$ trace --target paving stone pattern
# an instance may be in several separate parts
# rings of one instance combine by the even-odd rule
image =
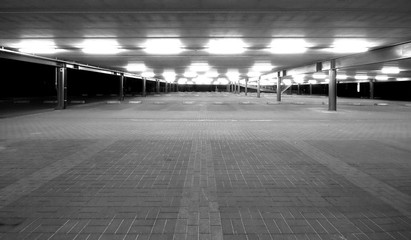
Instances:
[[[306,239],[338,240],[411,239],[411,115],[411,108],[400,102],[391,103],[387,106],[374,105],[375,101],[355,100],[362,104],[349,104],[352,99],[340,105],[338,112],[329,112],[323,104],[324,98],[284,96],[282,104],[270,104],[276,96],[267,94],[260,97],[222,93],[176,93],[142,98],[131,98],[120,104],[95,104],[73,107],[66,110],[45,112],[0,119],[0,239],[68,239],[72,240],[137,239],[203,240]],[[139,105],[128,101],[142,101]]]

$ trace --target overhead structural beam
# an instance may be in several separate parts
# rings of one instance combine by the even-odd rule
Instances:
[[[33,63],[50,66],[59,67],[63,65],[67,68],[76,69],[86,71],[97,72],[99,73],[115,75],[122,74],[130,78],[142,78],[135,74],[130,73],[116,70],[103,68],[76,62],[62,60],[39,56],[31,54],[24,53],[7,49],[3,47],[0,47],[0,58],[20,61]]]
[[[407,59],[411,58],[411,43],[400,44],[395,46],[378,49],[363,53],[345,57],[339,58],[335,60],[335,68],[340,69],[344,68],[357,67],[355,66],[374,64],[387,62],[392,61]]]
[[[335,61],[334,69],[339,69],[350,68],[360,66],[387,62],[407,59],[411,59],[411,42],[400,44],[393,46],[373,50],[366,52],[347,56],[331,60],[309,64],[304,66],[288,69],[286,69],[286,74],[283,76],[289,76],[312,73],[333,69],[332,66],[331,61]],[[264,75],[273,74],[275,72],[269,73]]]

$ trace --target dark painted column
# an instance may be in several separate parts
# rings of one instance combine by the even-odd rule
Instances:
[[[119,84],[119,101],[123,101],[124,99],[124,76],[125,75],[121,74]]]
[[[329,111],[336,111],[337,109],[337,89],[336,76],[337,72],[335,68],[334,69],[333,64],[332,62],[332,67],[329,71]]]
[[[143,97],[146,97],[146,78],[143,77],[143,94],[142,92]]]
[[[57,99],[57,105],[55,109],[66,109],[67,105],[67,69],[64,65],[64,67],[57,67],[56,70],[56,81]]]
[[[257,98],[260,98],[260,82],[261,76],[260,76],[257,81]]]
[[[245,80],[245,94],[247,97],[248,87],[248,76]]]
[[[369,83],[371,85],[369,86],[370,92],[370,99],[374,99],[374,84],[375,80],[373,79],[371,79]]]
[[[281,102],[281,88],[282,76],[281,78],[280,73],[278,73],[277,80],[277,101],[280,102]]]

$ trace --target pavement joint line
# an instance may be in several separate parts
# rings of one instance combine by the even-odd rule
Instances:
[[[59,176],[68,170],[88,159],[94,155],[98,152],[106,148],[115,142],[115,140],[101,140],[84,149],[77,152],[51,164],[21,179],[16,182],[5,187],[0,190],[0,209],[4,207],[18,199],[24,196],[29,194],[48,182],[53,179]]]
[[[406,216],[411,220],[411,196],[408,195],[401,192],[387,184],[361,171],[338,159],[303,141],[293,141],[287,140],[288,143],[316,161],[324,165],[334,172],[344,177],[349,181],[375,197],[383,201]]]

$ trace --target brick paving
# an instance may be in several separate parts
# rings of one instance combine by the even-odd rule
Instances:
[[[293,96],[284,96],[281,104],[275,103],[275,95],[263,94],[262,98],[224,93],[175,93],[144,98],[128,99],[120,104],[87,104],[60,111],[51,111],[0,119],[0,239],[197,239],[247,239],[339,239],[411,239],[411,108],[409,103],[374,100],[340,99],[339,112],[327,112],[326,98]],[[389,105],[377,105],[380,101]],[[142,101],[134,104],[128,101]]]

